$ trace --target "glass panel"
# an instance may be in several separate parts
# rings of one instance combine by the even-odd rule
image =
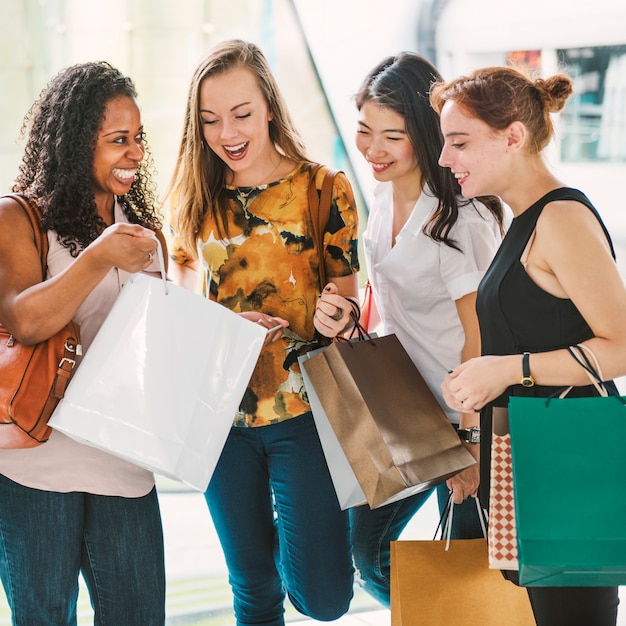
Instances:
[[[559,58],[565,71],[574,78],[574,93],[568,102],[560,117],[561,157],[564,162],[599,161],[618,162],[626,161],[626,45],[577,48],[558,51]]]

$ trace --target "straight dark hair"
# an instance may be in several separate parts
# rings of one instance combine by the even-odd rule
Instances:
[[[432,85],[442,80],[438,70],[427,60],[414,52],[401,52],[382,61],[367,75],[355,97],[356,106],[360,110],[365,103],[371,102],[393,111],[401,116],[423,178],[422,183],[427,185],[438,201],[437,209],[424,226],[424,233],[436,241],[457,249],[459,245],[448,235],[458,218],[458,211],[461,206],[474,205],[473,200],[460,199],[461,189],[450,169],[439,166],[438,160],[444,143],[438,115],[430,105],[429,94]],[[484,196],[477,198],[496,218],[502,230],[503,226],[503,209],[501,201],[496,196]]]

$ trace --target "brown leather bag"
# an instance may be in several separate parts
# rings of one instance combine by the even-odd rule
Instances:
[[[48,340],[34,345],[21,345],[0,323],[0,448],[27,448],[39,445],[49,438],[52,429],[46,424],[63,395],[75,368],[76,355],[80,353],[80,333],[78,324],[72,321]],[[30,219],[34,233],[36,245],[40,253],[42,269],[42,280],[46,279],[48,246],[47,235],[41,231],[41,215],[38,208],[16,193],[7,195],[20,204]]]
[[[325,230],[329,220],[333,189],[334,179],[338,172],[325,166],[318,164],[312,164],[310,170],[310,179],[308,191],[309,203],[309,208],[314,231],[316,249],[319,260],[319,272],[320,286],[322,290],[326,283],[324,256],[324,248],[323,239]],[[317,173],[322,171],[323,175],[320,189],[318,187]]]

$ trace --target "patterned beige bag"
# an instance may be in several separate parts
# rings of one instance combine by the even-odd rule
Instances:
[[[489,567],[493,569],[508,570],[518,570],[518,555],[514,500],[512,467],[511,446],[508,421],[508,410],[504,408],[494,407],[493,412],[492,442],[491,453],[490,476],[488,543]]]

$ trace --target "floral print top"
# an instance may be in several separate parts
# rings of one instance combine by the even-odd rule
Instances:
[[[297,416],[310,410],[297,359],[299,355],[321,346],[313,324],[313,317],[320,288],[314,232],[308,205],[309,163],[300,163],[288,176],[267,185],[241,188],[227,187],[229,203],[227,238],[219,239],[214,220],[207,214],[197,244],[197,254],[205,272],[208,296],[235,312],[258,311],[290,321],[281,340],[263,349],[234,422],[235,426],[252,427],[269,425]],[[329,220],[324,235],[324,259],[327,281],[358,272],[357,236],[358,216],[351,186],[342,172],[335,179]],[[174,235],[171,249],[173,261],[184,264],[192,259]],[[320,170],[315,181],[319,190],[323,174]]]

